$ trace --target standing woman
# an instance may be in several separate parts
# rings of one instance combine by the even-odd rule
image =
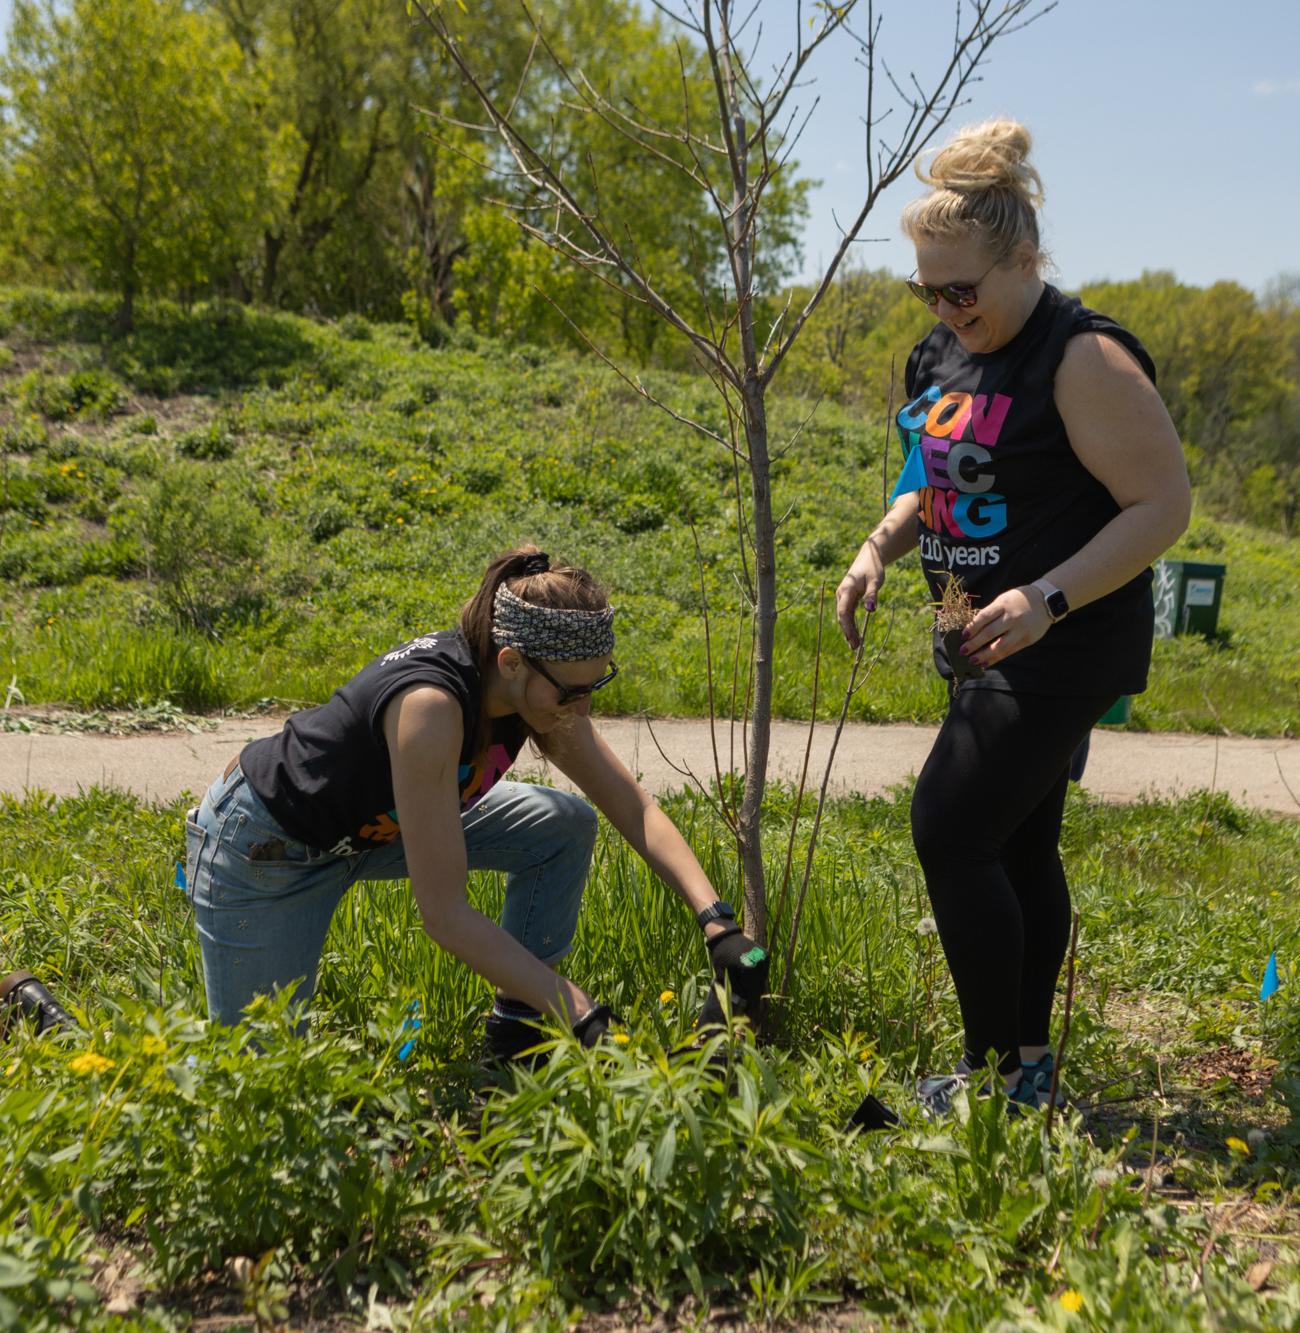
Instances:
[[[839,622],[851,647],[860,643],[855,610],[874,611],[888,565],[918,546],[931,595],[938,602],[950,576],[960,579],[977,612],[964,634],[963,663],[951,663],[936,632],[933,658],[950,691],[949,711],[916,784],[911,811],[913,838],[963,1015],[966,1049],[954,1075],[924,1080],[918,1091],[927,1110],[938,1114],[993,1051],[1012,1100],[1032,1105],[1051,1083],[1050,1015],[1068,939],[1072,910],[1058,845],[1071,754],[1117,696],[1145,689],[1153,629],[1150,563],[1178,538],[1190,517],[1189,485],[1178,436],[1155,389],[1153,363],[1134,335],[1042,281],[1037,220],[1042,182],[1028,161],[1031,137],[1022,125],[1004,119],[962,129],[919,176],[933,189],[905,209],[901,225],[916,249],[916,272],[907,285],[939,321],[908,358],[907,403],[896,418],[908,455],[893,505],[858,553],[836,592]]]
[[[232,761],[187,821],[187,858],[211,1017],[233,1025],[252,996],[297,982],[296,999],[311,996],[325,935],[337,904],[356,881],[409,878],[423,924],[431,938],[497,987],[484,1047],[489,1063],[508,1060],[540,1040],[533,1022],[546,1012],[569,1024],[587,1046],[608,1028],[611,1012],[553,969],[570,949],[595,840],[597,815],[582,798],[544,786],[500,780],[528,738],[589,797],[657,875],[697,912],[718,980],[731,982],[737,1013],[756,1010],[766,978],[766,956],[739,929],[676,828],[598,736],[589,719],[591,695],[615,677],[613,611],[603,590],[585,570],[551,563],[536,547],[523,546],[494,560],[456,628],[422,635],[373,660],[323,705],[291,716],[278,735],[252,742]],[[504,914],[500,926],[470,905],[465,888],[470,868],[507,872]]]

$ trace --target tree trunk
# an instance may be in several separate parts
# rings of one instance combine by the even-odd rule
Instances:
[[[774,639],[777,616],[776,593],[775,536],[770,483],[770,467],[763,387],[751,377],[744,388],[745,428],[750,467],[755,573],[755,632],[754,693],[744,787],[738,823],[744,883],[745,929],[760,945],[767,946],[765,880],[761,836],[761,818],[768,763],[773,682]]]
[[[122,265],[120,303],[114,319],[114,332],[116,336],[125,336],[134,331],[134,302],[138,284],[135,268],[135,241],[129,241]]]
[[[721,69],[727,94],[733,149],[731,162],[733,194],[728,245],[736,292],[740,348],[744,374],[742,396],[751,488],[755,573],[755,626],[754,693],[745,779],[737,830],[742,863],[746,931],[759,945],[767,946],[767,921],[761,819],[769,753],[775,624],[777,619],[774,538],[764,384],[753,320],[753,231],[750,224],[754,201],[749,189],[745,122],[730,53],[728,6],[719,7]]]
[[[278,275],[278,263],[285,239],[283,234],[275,234],[268,231],[264,233],[264,260],[261,278],[261,303],[268,305],[272,304]]]

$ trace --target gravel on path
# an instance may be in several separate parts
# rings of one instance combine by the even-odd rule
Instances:
[[[17,794],[37,789],[60,798],[97,785],[126,789],[143,799],[169,803],[185,792],[197,797],[247,741],[279,730],[284,715],[219,720],[210,730],[111,735],[83,732],[0,732],[0,791]],[[1147,796],[1168,797],[1200,790],[1220,792],[1247,806],[1276,814],[1300,815],[1300,741],[1280,738],[1258,739],[1165,733],[1131,733],[1098,728],[1094,733],[1083,789],[1107,801],[1130,802]],[[597,718],[600,734],[652,793],[677,789],[689,782],[685,769],[707,784],[714,771],[714,748],[707,721],[666,718],[649,725],[643,718]],[[836,753],[831,792],[882,793],[919,771],[937,730],[934,726],[847,724]],[[773,723],[770,776],[797,783],[808,740],[808,724],[780,721]],[[721,723],[717,730],[718,756],[722,769],[743,768],[743,735]],[[821,723],[815,728],[808,786],[819,786],[834,727]],[[513,771],[566,784],[526,749]]]

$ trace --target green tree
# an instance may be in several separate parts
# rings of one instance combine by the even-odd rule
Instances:
[[[265,302],[337,313],[350,308],[392,314],[392,288],[400,282],[400,252],[385,235],[390,219],[400,208],[400,166],[396,154],[414,90],[403,7],[388,0],[210,0],[210,11],[220,19],[265,91],[257,114],[280,151],[276,207],[264,216],[258,244],[239,269],[246,287]]]
[[[241,250],[264,205],[265,154],[250,87],[242,76],[239,52],[212,18],[191,11],[179,0],[74,0],[66,9],[47,0],[18,0],[0,76],[7,93],[8,122],[3,144],[10,191],[10,230],[31,253],[119,294],[118,330],[132,329],[135,298],[142,292],[199,290]]]
[[[1080,293],[1085,303],[1119,320],[1142,339],[1156,364],[1159,386],[1186,449],[1199,500],[1224,516],[1289,528],[1294,516],[1293,478],[1300,470],[1300,372],[1295,315],[1281,283],[1274,296],[1263,302],[1236,282],[1220,281],[1204,289],[1179,283],[1171,272],[1150,272],[1137,281],[1091,285]]]

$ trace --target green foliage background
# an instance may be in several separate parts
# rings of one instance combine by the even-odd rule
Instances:
[[[591,567],[610,587],[619,612],[621,675],[600,700],[609,711],[696,715],[708,711],[702,609],[708,599],[719,711],[743,710],[745,621],[737,588],[736,481],[729,456],[649,406],[602,365],[568,352],[485,340],[464,330],[434,350],[405,326],[373,324],[353,315],[331,325],[220,302],[185,310],[162,302],[145,305],[132,336],[112,337],[113,301],[15,288],[0,294],[0,576],[0,665],[26,700],[92,708],[146,706],[165,700],[192,711],[317,702],[373,655],[418,631],[451,623],[493,553],[525,538]],[[1218,638],[1158,641],[1151,689],[1134,703],[1134,727],[1293,734],[1300,700],[1293,538],[1210,519],[1203,508],[1176,552],[1229,565]],[[775,438],[795,441],[774,469],[783,610],[778,626],[775,712],[805,718],[811,706],[820,596],[830,592],[881,509],[885,388],[878,406],[781,397],[772,406]],[[941,715],[944,695],[929,660],[926,595],[914,560],[892,569],[875,631],[882,659],[850,715],[865,720],[930,720]],[[672,371],[645,372],[646,384],[681,408],[722,427],[709,385]],[[836,716],[849,661],[829,609],[825,617],[818,715]],[[703,595],[691,527],[702,551]],[[890,444],[889,483],[900,463]]]
[[[625,299],[616,268],[602,282],[526,239],[519,222],[544,232],[561,225],[528,190],[495,136],[481,129],[482,111],[421,23],[387,0],[72,0],[18,0],[0,68],[0,279],[112,292],[118,331],[131,330],[136,296],[225,300],[328,317],[402,322],[435,348],[487,335],[512,348],[586,348],[588,339],[632,367],[690,371],[689,347],[643,304]],[[718,170],[711,156],[687,164],[678,138],[686,98],[697,130],[716,117],[716,98],[701,49],[649,7],[630,0],[540,1],[532,8],[548,39],[541,48],[517,0],[441,6],[492,94],[629,252],[663,298],[701,329],[724,303],[728,284],[719,219],[705,192],[671,164],[689,165],[701,180]],[[1285,273],[1258,295],[1227,281],[1200,290],[1154,271],[1134,280],[1090,284],[1083,299],[1130,326],[1151,348],[1205,514],[1292,534],[1300,488],[1300,278]],[[841,273],[783,369],[776,391],[841,403],[852,421],[876,421],[928,316],[891,273],[852,268]],[[809,185],[794,159],[784,161],[763,195],[754,251],[757,326],[767,329],[786,307],[799,311],[811,290],[786,284],[797,266]],[[615,111],[596,115],[572,90],[581,73]]]

